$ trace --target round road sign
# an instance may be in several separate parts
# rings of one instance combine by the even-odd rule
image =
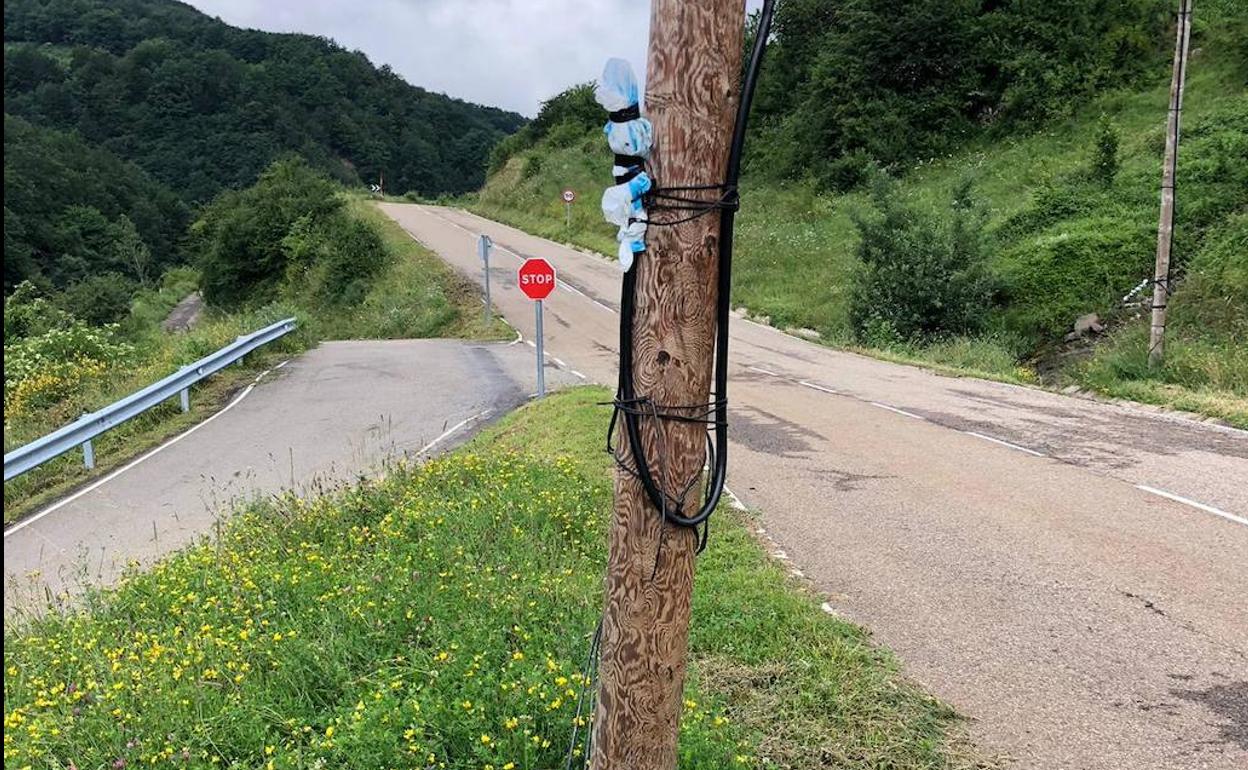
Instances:
[[[543,300],[551,294],[556,284],[556,275],[554,267],[543,258],[529,258],[518,268],[517,281],[522,292],[529,298],[533,300]]]
[[[566,188],[561,192],[561,197],[564,202],[569,204],[573,202],[576,198],[576,194],[571,188]]]

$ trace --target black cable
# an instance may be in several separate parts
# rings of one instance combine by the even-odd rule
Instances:
[[[656,510],[662,512],[665,520],[683,527],[695,528],[707,522],[723,493],[727,463],[727,395],[731,273],[734,220],[739,201],[737,188],[748,116],[774,12],[775,0],[765,0],[742,90],[732,136],[725,180],[722,184],[681,188],[657,189],[651,193],[652,199],[671,198],[681,203],[703,206],[691,219],[717,208],[721,209],[717,290],[715,359],[711,428],[715,438],[708,437],[708,463],[711,473],[703,504],[695,514],[682,514],[683,499],[675,511],[671,510],[672,500],[654,479],[641,441],[639,418],[645,414],[634,405],[652,402],[635,394],[633,372],[633,332],[636,304],[637,265],[624,274],[621,304],[620,349],[620,370],[616,404],[617,414],[612,417],[611,430],[615,429],[616,415],[622,413],[637,476]],[[674,192],[717,189],[722,192],[720,199],[712,202],[673,196]],[[699,550],[705,546],[707,534],[704,530]],[[677,222],[655,222],[652,224],[673,224]],[[669,407],[662,407],[666,418]]]

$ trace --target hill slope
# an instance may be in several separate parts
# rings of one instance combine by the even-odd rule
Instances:
[[[190,201],[205,201],[223,188],[245,186],[280,153],[296,151],[344,181],[385,179],[389,189],[434,194],[475,189],[483,180],[484,158],[492,145],[524,122],[520,115],[471,104],[409,85],[387,67],[375,68],[361,52],[349,52],[331,41],[313,36],[236,29],[173,0],[15,0],[4,5],[5,73],[5,110],[37,124],[78,131],[84,138],[134,162]]]
[[[967,180],[982,227],[984,266],[996,288],[976,330],[902,339],[854,326],[854,285],[863,272],[860,219],[878,219],[877,202],[858,184],[839,194],[819,175],[785,179],[761,168],[777,152],[775,132],[766,127],[746,145],[750,172],[743,185],[734,275],[734,302],[782,327],[806,327],[818,331],[824,341],[1009,379],[1088,386],[1106,393],[1207,412],[1248,426],[1248,253],[1248,96],[1241,37],[1217,32],[1244,28],[1248,9],[1210,3],[1192,64],[1185,108],[1175,252],[1180,285],[1174,297],[1169,361],[1161,372],[1148,372],[1145,359],[1147,324],[1140,307],[1124,307],[1121,299],[1152,272],[1168,79],[1163,67],[1143,68],[1136,84],[1108,89],[1070,103],[1066,115],[1031,126],[982,131],[962,141],[956,150],[938,159],[893,164],[894,201],[940,236],[950,228],[952,202]],[[610,158],[594,120],[583,118],[586,89],[575,89],[549,103],[549,114],[499,147],[492,176],[471,204],[478,212],[550,237],[614,254],[613,228],[603,222],[595,204],[599,191],[610,184]],[[1076,317],[1092,311],[1108,322],[1108,332],[1093,345],[1062,343]],[[1117,140],[1109,174],[1097,172],[1097,144],[1105,134]],[[558,192],[568,185],[583,194],[566,229]]]

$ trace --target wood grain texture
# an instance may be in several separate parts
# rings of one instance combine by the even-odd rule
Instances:
[[[599,693],[594,726],[592,768],[641,770],[675,768],[677,735],[682,708],[695,545],[695,532],[663,523],[636,478],[621,472],[616,475],[614,513],[610,529]],[[745,6],[741,0],[653,0],[645,107],[656,136],[648,168],[658,187],[716,184],[723,180],[738,96]],[[711,380],[714,338],[719,215],[714,212],[678,226],[648,228],[646,254],[639,260],[634,355],[637,394],[666,405],[707,404]],[[690,515],[698,509],[706,442],[704,425],[642,419],[641,438],[656,480],[673,495],[693,485],[683,512]],[[675,219],[688,212],[651,212],[651,220]],[[627,457],[627,437],[620,438]]]

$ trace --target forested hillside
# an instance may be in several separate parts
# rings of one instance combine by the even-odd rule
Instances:
[[[87,144],[78,135],[41,127],[6,114],[4,124],[4,268],[6,293],[23,280],[30,279],[58,288],[111,283],[123,307],[129,300],[128,286],[151,281],[176,260],[175,247],[189,219],[189,209],[175,193],[135,165],[101,148]]]
[[[1238,0],[1206,0],[1196,10],[1179,166],[1174,258],[1176,285],[1166,367],[1151,371],[1146,363],[1148,289],[1123,299],[1152,274],[1176,2],[1165,0],[1083,0],[972,2],[961,0],[790,0],[780,3],[747,143],[734,275],[734,302],[780,327],[805,327],[827,342],[984,375],[1080,387],[1217,414],[1248,426],[1248,158],[1248,6]],[[614,254],[614,230],[596,210],[597,192],[611,184],[610,157],[600,134],[604,115],[584,84],[548,100],[536,120],[498,145],[491,157],[491,178],[470,204],[479,212],[554,238]],[[1097,313],[1104,332],[1067,340],[1077,318]],[[566,228],[558,192],[569,185],[584,195]]]
[[[463,102],[410,85],[386,67],[375,68],[362,53],[348,51],[324,38],[236,29],[174,0],[17,0],[4,5],[5,111],[51,127],[76,130],[86,139],[132,161],[191,201],[207,200],[224,187],[244,187],[280,153],[295,150],[340,179],[374,181],[384,174],[389,188],[431,194],[469,190],[481,184],[483,160],[491,145],[524,122],[519,115]]]

